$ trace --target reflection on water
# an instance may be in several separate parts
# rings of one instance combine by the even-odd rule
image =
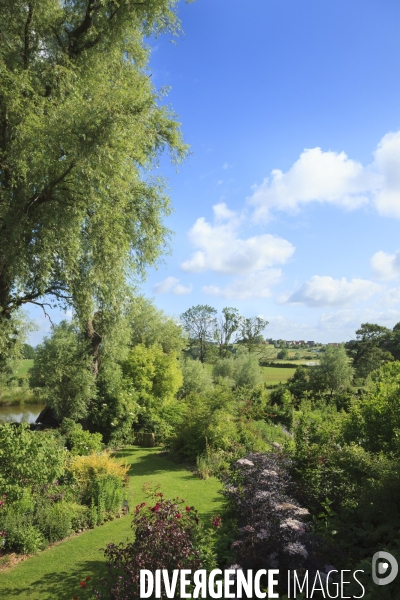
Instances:
[[[31,404],[33,405],[19,406],[0,406],[0,422],[17,422],[34,423],[36,419],[45,405],[41,404]]]

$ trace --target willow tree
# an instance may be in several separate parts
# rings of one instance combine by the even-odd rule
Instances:
[[[157,260],[167,241],[168,233],[162,221],[170,210],[163,180],[151,175],[161,153],[167,148],[173,160],[181,160],[186,152],[175,115],[161,101],[162,94],[154,88],[148,70],[149,50],[144,40],[164,32],[177,33],[179,26],[175,9],[178,0],[0,0],[0,322],[10,319],[19,307],[31,302],[44,306],[46,301],[72,305],[87,327],[87,333],[95,348],[99,341],[92,315],[112,314],[124,294],[125,283]]]

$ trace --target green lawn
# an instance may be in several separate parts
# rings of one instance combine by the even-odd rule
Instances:
[[[76,593],[80,599],[79,581],[90,575],[94,581],[104,572],[104,558],[101,549],[109,542],[120,542],[132,537],[130,527],[131,515],[107,523],[100,527],[74,537],[28,559],[14,568],[0,573],[0,598],[6,600],[18,599],[23,600],[71,600]],[[185,499],[186,503],[195,506],[199,511],[201,518],[206,522],[221,510],[222,498],[218,493],[221,487],[220,483],[214,478],[201,480],[185,469],[164,456],[158,454],[159,449],[145,449],[134,447],[126,447],[117,454],[127,463],[132,465],[129,473],[131,477],[127,491],[131,512],[135,505],[146,498],[141,488],[145,482],[161,485],[161,489],[166,496],[170,498],[178,496]]]
[[[32,359],[26,359],[22,361],[17,371],[17,375],[18,377],[22,377],[27,376],[28,372],[29,369],[33,366],[34,360]]]
[[[264,382],[270,385],[277,385],[280,383],[285,383],[288,379],[294,375],[296,368],[265,367],[262,367],[262,374]]]

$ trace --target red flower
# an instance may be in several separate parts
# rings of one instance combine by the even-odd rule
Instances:
[[[190,512],[191,511],[191,507],[187,506],[186,507],[186,512]]]
[[[91,579],[90,575],[89,577],[88,575],[85,579],[86,581],[90,581]]]
[[[2,538],[6,537],[6,533],[5,531],[1,531],[0,533],[0,537],[2,537]]]
[[[81,581],[80,584],[80,585],[82,588],[86,588],[86,583],[85,581]]]
[[[161,504],[159,503],[157,503],[154,507],[150,509],[153,512],[158,512],[161,507]]]
[[[217,517],[212,520],[212,523],[214,527],[219,527],[221,524],[221,519],[222,521],[221,517]]]
[[[177,519],[180,519],[181,518],[181,514],[179,513],[177,513],[176,516]]]

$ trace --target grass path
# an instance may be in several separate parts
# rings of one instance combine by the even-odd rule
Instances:
[[[16,567],[0,573],[0,600],[71,600],[75,594],[79,595],[79,581],[90,575],[94,581],[104,572],[104,557],[100,548],[112,541],[117,543],[131,537],[131,515],[107,523],[102,526],[74,537],[22,562]],[[218,514],[221,508],[222,497],[218,493],[221,486],[215,478],[201,480],[185,469],[158,453],[158,449],[143,449],[135,447],[126,447],[117,454],[127,463],[132,464],[129,473],[131,477],[127,491],[127,497],[132,511],[135,505],[146,498],[141,488],[145,482],[161,485],[161,491],[169,498],[178,496],[185,499],[186,503],[196,507],[202,519],[206,521],[214,514]]]

